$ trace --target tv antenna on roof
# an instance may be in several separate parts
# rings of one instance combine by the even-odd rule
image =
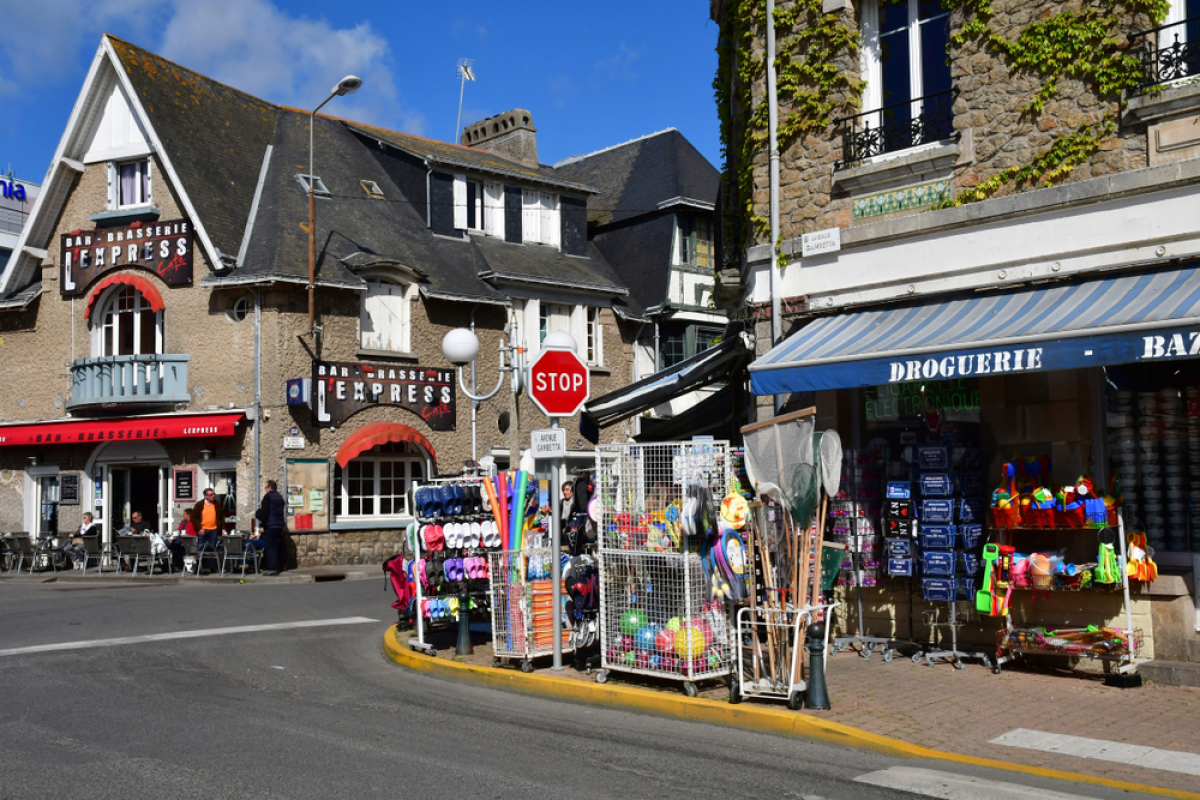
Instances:
[[[461,116],[463,100],[463,96],[465,88],[465,82],[470,81],[475,82],[475,76],[473,70],[473,59],[469,59],[459,58],[457,64],[456,77],[460,77],[460,100],[456,125],[455,139],[461,139]]]

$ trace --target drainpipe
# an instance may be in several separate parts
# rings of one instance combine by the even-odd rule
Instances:
[[[472,399],[471,404],[471,443],[472,461],[478,461],[477,446],[477,413],[480,403]],[[476,358],[471,361],[471,392],[472,396],[478,396],[476,368]],[[470,317],[470,330],[475,334],[475,307],[472,306]]]
[[[431,194],[431,178],[433,167],[432,162],[427,159],[425,163],[427,169],[426,180],[426,194],[427,228],[431,229],[432,225],[431,216],[432,201]]]
[[[662,361],[660,353],[660,321],[656,316],[654,324],[654,354],[655,372],[661,370],[662,366]]]
[[[254,468],[256,487],[256,494],[251,498],[252,502],[262,494],[261,464],[261,427],[263,422],[261,403],[261,296],[259,287],[254,287],[254,412],[255,416],[254,433]]]
[[[767,23],[766,43],[769,142],[770,160],[769,176],[770,242],[771,261],[770,265],[771,333],[772,347],[782,340],[780,283],[777,248],[779,240],[779,155],[777,137],[778,114],[776,70],[775,65],[776,48],[774,24],[774,0],[767,0]],[[775,395],[775,410],[777,415],[783,403],[783,395]]]

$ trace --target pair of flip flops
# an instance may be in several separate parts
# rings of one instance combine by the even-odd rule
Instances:
[[[424,589],[428,592],[436,589],[442,582],[444,578],[444,572],[442,568],[442,561],[434,559],[419,559],[416,565],[416,574]]]
[[[460,607],[460,603],[456,597],[448,598],[432,598],[424,600],[422,612],[424,616],[432,620],[457,617]]]
[[[478,547],[482,540],[482,525],[478,522],[468,523],[464,522],[460,523],[451,522],[443,526],[447,547],[453,549],[468,547]]]

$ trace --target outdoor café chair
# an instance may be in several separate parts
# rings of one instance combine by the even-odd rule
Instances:
[[[136,576],[139,566],[143,563],[147,564],[149,576],[153,574],[154,559],[151,540],[149,536],[132,535],[134,536],[121,536],[117,539],[120,550],[120,558],[123,563],[130,563],[132,576]]]
[[[94,562],[97,567],[97,575],[102,572],[103,555],[104,553],[99,534],[82,537],[85,548],[85,559],[82,572],[86,575],[88,567]]]
[[[221,564],[221,575],[224,576],[225,566],[229,561],[241,561],[241,576],[245,577],[248,560],[253,562],[255,575],[260,572],[260,564],[261,552],[256,548],[245,548],[245,536],[239,534],[235,535],[222,536],[222,541],[224,553]]]
[[[18,558],[17,573],[21,572],[25,559],[28,558],[30,562],[30,573],[32,576],[36,561],[36,557],[37,553],[29,534],[26,531],[13,534],[12,539]]]

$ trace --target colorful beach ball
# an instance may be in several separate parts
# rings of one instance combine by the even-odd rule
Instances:
[[[635,636],[643,627],[647,625],[648,620],[646,614],[642,611],[638,609],[630,609],[622,614],[620,621],[620,626],[622,633],[631,636]]]

